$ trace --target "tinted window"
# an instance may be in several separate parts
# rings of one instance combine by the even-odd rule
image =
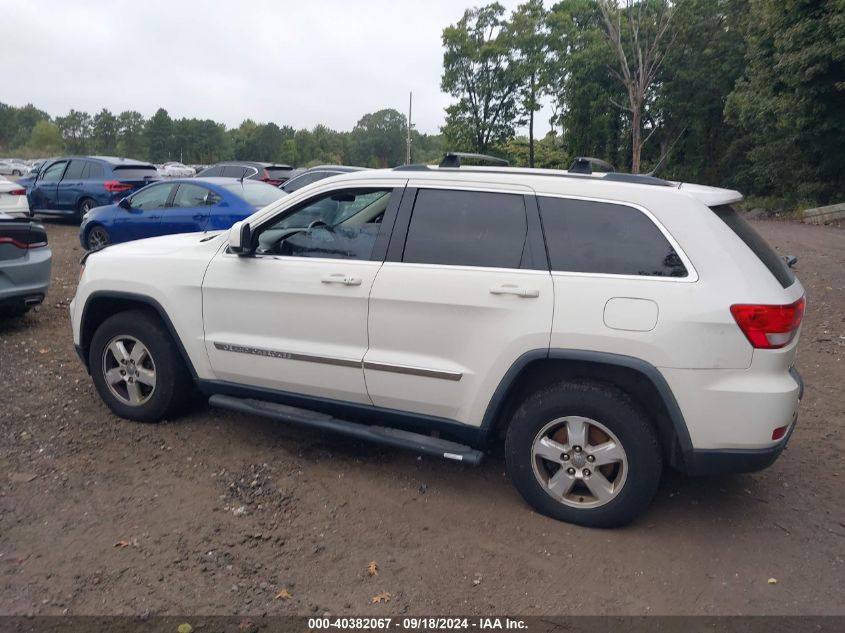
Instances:
[[[283,197],[283,192],[277,188],[267,184],[259,182],[244,181],[243,183],[234,183],[223,185],[223,188],[233,193],[243,199],[249,204],[256,207],[263,207]]]
[[[720,205],[710,208],[755,254],[775,277],[784,289],[790,286],[795,282],[794,273],[783,260],[739,213],[732,205]]]
[[[206,188],[198,185],[190,184],[180,184],[174,197],[172,204],[173,207],[180,207],[189,208],[196,207],[213,206],[221,201],[221,197],[217,194]]]
[[[256,172],[255,168],[250,168],[238,165],[229,165],[222,167],[221,175],[224,177],[240,178],[245,175],[248,177]]]
[[[202,171],[198,176],[209,177],[218,177],[222,176],[223,168],[222,166],[215,166]]]
[[[63,177],[64,180],[79,180],[83,178],[83,173],[86,165],[86,161],[78,160],[72,160],[69,165]]]
[[[283,185],[282,189],[290,194],[306,186],[307,185],[335,174],[327,171],[319,171],[302,174],[289,180]]]
[[[417,195],[406,241],[403,258],[404,262],[507,268],[519,268],[525,247],[527,232],[526,213],[522,195],[444,190],[420,190]]]
[[[93,162],[89,162],[88,165],[87,173],[82,176],[85,178],[91,180],[96,180],[103,179],[105,176],[104,169],[102,165],[98,163]]]
[[[159,178],[157,170],[154,166],[144,167],[146,166],[140,166],[126,167],[118,166],[113,168],[114,177],[120,180],[132,180],[157,179]]]
[[[267,175],[270,179],[284,181],[290,178],[293,169],[289,167],[272,166],[266,168]]]
[[[152,209],[165,207],[168,198],[173,187],[171,184],[163,184],[148,187],[140,191],[131,197],[131,206],[135,209]]]
[[[66,165],[66,162],[59,162],[51,165],[42,173],[41,182],[54,182],[59,181]]]
[[[681,260],[666,238],[649,217],[635,208],[623,205],[547,197],[539,197],[538,200],[552,269],[558,271],[611,274],[683,277],[688,274]]]

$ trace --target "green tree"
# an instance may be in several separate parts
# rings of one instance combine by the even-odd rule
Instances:
[[[147,123],[145,127],[145,134],[149,160],[156,163],[161,163],[170,159],[173,152],[173,122],[167,111],[160,107],[153,116]]]
[[[528,0],[513,12],[508,29],[512,47],[516,54],[514,66],[520,80],[518,110],[521,124],[528,123],[528,167],[534,167],[535,161],[534,114],[541,109],[540,97],[547,91],[543,79],[547,76],[542,72],[547,60],[547,29],[545,19],[546,15],[542,0]]]
[[[42,120],[34,125],[27,147],[33,152],[39,155],[45,155],[58,154],[62,152],[63,139],[59,128],[53,123],[47,120]]]
[[[441,88],[459,101],[446,108],[446,124],[443,131],[448,140],[459,148],[473,149],[479,152],[486,152],[491,144],[503,141],[513,136],[517,110],[516,99],[520,83],[504,18],[505,8],[500,4],[495,2],[480,8],[467,9],[458,23],[443,30],[442,39],[445,50]]]
[[[93,144],[94,151],[104,155],[112,155],[117,153],[119,126],[118,118],[113,115],[110,111],[104,108],[97,114],[93,118],[92,126]]]
[[[92,133],[92,117],[87,113],[71,109],[65,117],[57,117],[56,124],[62,135],[67,151],[73,154],[84,154],[88,153],[89,147],[89,143]]]
[[[729,98],[726,108],[727,119],[741,130],[740,147],[744,160],[738,171],[737,182],[750,191],[796,201],[804,199],[822,202],[842,200],[845,189],[845,163],[841,156],[845,133],[845,3],[841,0],[751,0],[747,34],[746,70]]]
[[[402,164],[405,158],[407,118],[395,109],[385,109],[376,112],[364,115],[358,122],[350,134],[350,156],[353,163],[361,166],[380,167],[391,167]]]
[[[146,157],[145,134],[145,119],[138,111],[124,111],[118,117],[118,153],[120,156],[137,158]]]

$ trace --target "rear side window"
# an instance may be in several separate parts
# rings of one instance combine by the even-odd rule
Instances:
[[[155,179],[159,178],[158,173],[155,167],[151,165],[150,167],[138,166],[128,167],[116,166],[113,170],[113,174],[116,179],[123,180],[142,180],[151,178]]]
[[[522,195],[466,191],[422,189],[418,192],[412,214],[403,255],[403,262],[502,268],[520,268],[527,238],[527,222],[524,202]]]
[[[83,178],[84,169],[86,165],[86,161],[78,160],[72,160],[69,165],[64,175],[63,180],[79,180]]]
[[[101,164],[92,162],[88,162],[87,167],[87,171],[83,174],[83,178],[91,180],[98,180],[104,178],[104,170]]]
[[[637,209],[624,205],[540,196],[538,199],[552,270],[570,272],[667,277],[686,277],[688,272],[680,258],[667,239],[650,218]]]
[[[267,176],[271,179],[285,181],[292,175],[293,169],[289,167],[276,166],[266,167]]]
[[[732,205],[720,205],[710,208],[755,254],[774,276],[784,289],[794,284],[795,277],[793,272],[784,261],[774,250],[739,213]]]

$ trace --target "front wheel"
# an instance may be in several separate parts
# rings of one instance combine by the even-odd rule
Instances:
[[[88,232],[86,239],[86,248],[90,251],[97,251],[107,246],[111,241],[108,231],[103,226],[93,226]]]
[[[656,433],[650,421],[625,393],[612,386],[586,381],[557,383],[538,391],[528,397],[517,410],[508,428],[506,443],[507,468],[513,483],[528,503],[541,513],[560,520],[590,527],[616,527],[629,523],[650,504],[659,483],[662,467],[662,457]]]
[[[184,362],[166,329],[157,317],[143,310],[132,310],[113,315],[103,322],[94,333],[89,352],[89,366],[95,386],[101,398],[117,416],[141,422],[157,422],[177,412],[184,404],[191,391],[191,379]]]

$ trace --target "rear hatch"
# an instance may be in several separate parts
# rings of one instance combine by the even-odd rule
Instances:
[[[105,183],[107,191],[113,194],[113,199],[120,199],[153,182],[161,179],[157,169],[152,165],[136,165],[126,166],[118,165],[113,168],[113,179]]]
[[[291,176],[294,170],[290,165],[271,165],[265,167],[263,175],[260,173],[256,178],[273,186],[277,187],[287,181]]]

